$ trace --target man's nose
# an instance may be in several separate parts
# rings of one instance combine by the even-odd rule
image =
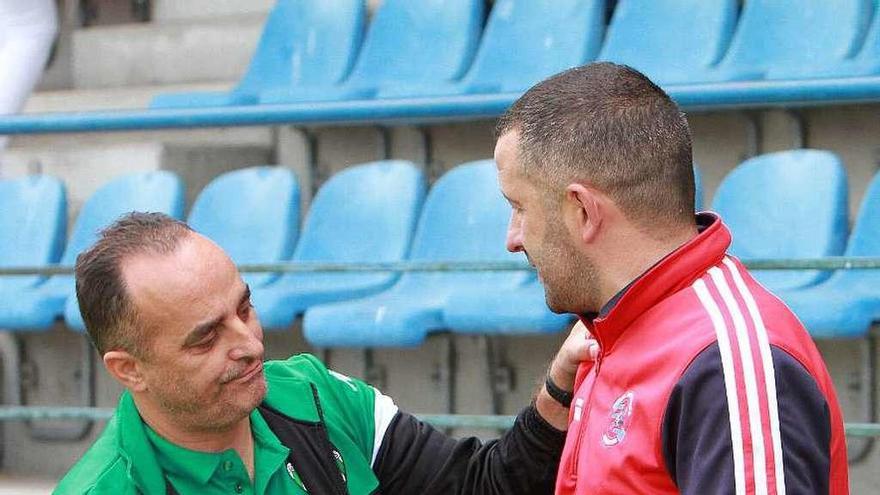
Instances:
[[[522,227],[521,222],[516,213],[512,213],[510,221],[508,226],[506,240],[506,247],[509,252],[518,252],[523,251],[522,234]]]
[[[245,322],[239,320],[234,323],[233,332],[235,341],[230,350],[230,359],[237,360],[250,358],[255,359],[262,358],[264,351],[262,340],[262,331],[258,328],[253,328]]]

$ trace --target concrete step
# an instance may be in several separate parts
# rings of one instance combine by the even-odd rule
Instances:
[[[264,15],[227,17],[190,23],[165,23],[133,24],[79,29],[73,33],[73,86],[79,89],[177,84],[186,83],[236,81],[243,74],[254,50],[263,26]]]
[[[277,0],[251,0],[247,1],[237,0],[153,0],[152,21],[158,23],[188,21],[194,21],[226,16],[241,15],[267,14]],[[372,13],[382,0],[367,0],[368,8]]]
[[[21,477],[15,475],[3,474],[0,477],[0,495],[50,495],[58,481],[39,478]]]
[[[153,0],[152,21],[159,23],[202,20],[224,16],[266,14],[275,3],[275,0],[250,0],[246,1],[238,0]]]
[[[161,142],[167,144],[211,146],[240,146],[274,148],[274,134],[271,127],[233,127],[231,128],[177,129],[158,131],[139,131],[104,133],[81,133],[14,136],[11,141],[11,146],[21,148],[65,148],[70,146],[87,145],[99,146],[126,143]],[[23,111],[27,114],[61,112],[80,112],[129,109],[144,109],[154,95],[164,92],[193,91],[221,91],[229,89],[233,83],[216,83],[212,84],[196,84],[76,90],[46,91],[32,94]]]
[[[186,186],[187,210],[197,195],[211,179],[224,172],[249,166],[274,164],[274,149],[262,146],[244,145],[165,142],[155,140],[138,142],[82,143],[74,145],[33,146],[15,140],[2,156],[2,177],[18,177],[31,173],[45,173],[59,178],[65,182],[68,192],[69,218],[74,220],[84,201],[100,187],[117,176],[136,172],[158,170],[170,170],[180,175]]]
[[[39,91],[32,94],[26,103],[23,113],[62,112],[132,109],[142,109],[147,108],[152,98],[159,93],[197,91],[227,91],[235,84],[231,82],[196,83],[144,86],[130,86],[115,88],[102,88],[68,89],[44,91]]]

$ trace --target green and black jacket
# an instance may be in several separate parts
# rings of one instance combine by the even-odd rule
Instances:
[[[364,383],[329,370],[313,356],[302,354],[283,361],[269,361],[264,366],[269,391],[264,401],[252,414],[252,424],[263,421],[282,445],[290,450],[287,466],[273,476],[290,477],[291,485],[285,485],[284,493],[321,495],[416,494],[420,495],[483,494],[513,495],[552,494],[565,435],[544,422],[532,405],[518,416],[514,427],[497,440],[482,442],[476,438],[454,440],[411,415],[400,411],[391,399]],[[154,447],[130,395],[125,391],[113,417],[100,437],[64,478],[56,489],[55,494],[124,495],[166,495],[179,493],[170,478],[163,473]],[[264,493],[276,495],[271,485]]]

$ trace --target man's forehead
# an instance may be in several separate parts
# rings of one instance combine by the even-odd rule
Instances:
[[[525,180],[519,157],[519,140],[517,131],[508,131],[499,138],[495,150],[495,160],[498,173],[499,184],[503,190],[514,189],[519,189]]]
[[[515,130],[511,130],[506,132],[499,137],[496,143],[494,153],[497,165],[500,169],[509,167],[512,164],[508,163],[518,161],[519,149],[519,132]]]
[[[235,271],[234,266],[223,251],[203,237],[196,234],[190,234],[170,253],[146,253],[132,256],[122,261],[121,266],[122,275],[132,298],[137,301],[142,295],[153,300],[171,299],[180,302],[181,297],[187,299],[200,293],[199,286],[219,277],[229,278],[228,270]]]

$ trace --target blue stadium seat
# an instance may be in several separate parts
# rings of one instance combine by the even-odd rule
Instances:
[[[293,250],[298,232],[300,204],[298,183],[292,171],[281,167],[251,167],[222,174],[213,180],[200,192],[189,213],[188,222],[193,229],[211,239],[224,249],[237,264],[250,263],[271,263],[288,261]],[[77,330],[85,329],[75,298],[70,298],[65,309],[65,317],[68,327]],[[244,280],[253,288],[269,283],[277,274],[243,274]]]
[[[703,210],[704,206],[704,192],[703,187],[702,174],[698,166],[699,165],[694,164],[694,172],[695,194],[695,211],[699,212]]]
[[[347,168],[331,177],[320,189],[314,199],[293,258],[295,262],[351,263],[402,261],[407,254],[425,194],[426,182],[423,172],[411,163],[404,161],[381,161]],[[399,277],[393,273],[364,272],[326,273],[287,273],[270,285],[252,290],[252,299],[265,329],[283,329],[289,327],[298,315],[313,305],[359,298],[379,292],[391,286]]]
[[[66,192],[62,182],[52,176],[35,175],[17,179],[0,180],[0,266],[5,267],[40,266],[57,263],[61,255],[66,235],[67,213]],[[28,291],[45,281],[47,277],[29,276],[0,276],[0,294],[5,305],[17,305],[18,294],[22,291]]]
[[[479,40],[484,16],[483,0],[384,0],[375,13],[359,55],[350,75],[344,83],[333,86],[261,91],[260,103],[278,103],[351,100],[374,98],[383,86],[434,84],[453,81],[460,78],[470,65]]]
[[[564,329],[573,319],[573,315],[556,315],[546,305],[544,288],[538,279],[533,276],[523,286],[504,291],[477,291],[465,292],[451,296],[444,308],[443,317],[446,327],[457,333],[478,334],[518,334],[555,332]],[[699,168],[694,164],[695,186],[695,209],[699,212],[702,208],[702,182]]]
[[[442,310],[450,296],[463,291],[483,290],[487,291],[504,290],[521,286],[531,274],[515,272],[411,272],[403,274],[396,284],[386,291],[362,300],[315,306],[306,311],[304,319],[304,335],[311,344],[320,346],[415,346],[423,342],[429,332],[444,329]],[[496,169],[493,161],[485,160],[459,166],[448,172],[435,183],[427,198],[413,242],[409,260],[423,262],[456,261],[510,261],[519,258],[506,250],[504,241],[509,209],[498,190]]]
[[[73,265],[78,254],[94,242],[99,230],[107,226],[123,214],[132,211],[154,211],[165,212],[178,218],[182,216],[184,197],[182,184],[177,176],[169,172],[157,171],[123,176],[112,181],[95,192],[83,206],[61,259],[61,265]],[[0,307],[0,328],[10,328],[19,330],[47,330],[57,318],[63,314],[68,298],[75,300],[73,276],[61,275],[51,277],[44,283],[32,289],[18,292],[14,305]]]
[[[297,88],[332,85],[341,81],[351,69],[363,37],[366,16],[364,0],[278,0],[268,17],[256,50],[247,71],[234,89],[229,92],[196,92],[160,94],[151,101],[151,108],[204,107],[257,104],[259,92],[275,89],[290,90]]]
[[[554,333],[563,329],[572,322],[574,316],[567,314],[554,314],[546,305],[544,288],[536,277],[532,276],[531,281],[517,288],[501,292],[469,291],[456,294],[450,297],[443,311],[444,326],[457,333],[472,334],[501,334],[508,335],[517,334]]]
[[[843,165],[837,156],[827,151],[811,150],[793,150],[762,155],[745,161],[725,177],[714,196],[713,207],[732,231],[733,239],[731,253],[744,259],[758,258],[765,259],[810,258],[841,255],[845,248],[848,225],[848,195],[846,175]],[[813,285],[827,278],[829,272],[811,271],[768,270],[755,272],[755,277],[772,291],[788,290]]]
[[[403,97],[485,93],[522,92],[546,77],[594,59],[601,45],[604,31],[606,0],[497,0],[491,12],[472,66],[464,78],[459,83],[439,84],[403,84],[387,87],[380,92],[379,97]]]
[[[294,173],[288,168],[263,166],[233,171],[217,177],[203,189],[195,201],[188,217],[188,223],[194,229],[214,241],[227,252],[236,264],[277,263],[289,260],[293,252],[299,231],[300,211],[300,194],[298,181]],[[242,275],[252,289],[265,285],[278,277],[277,274],[261,273],[252,273]]]
[[[859,53],[854,57],[828,63],[813,68],[807,73],[796,72],[791,74],[780,74],[780,76],[787,75],[793,78],[839,78],[880,75],[880,0],[875,0],[874,11],[872,22]]]
[[[843,60],[854,55],[860,46],[871,18],[872,10],[871,0],[748,0],[743,7],[739,23],[728,51],[712,75],[702,79],[706,81],[725,81],[759,79],[790,79],[799,77],[810,77],[811,72],[818,68]]]
[[[738,0],[619,0],[608,28],[604,45],[598,59],[629,65],[639,70],[661,85],[701,81],[710,70],[724,55],[734,31],[738,13]]]
[[[843,270],[835,272],[828,280],[818,285],[800,290],[785,291],[778,294],[802,321],[813,337],[820,338],[842,338],[865,337],[873,322],[880,319],[880,270]],[[880,174],[877,174],[867,189],[844,255],[855,257],[861,256],[880,257]]]

